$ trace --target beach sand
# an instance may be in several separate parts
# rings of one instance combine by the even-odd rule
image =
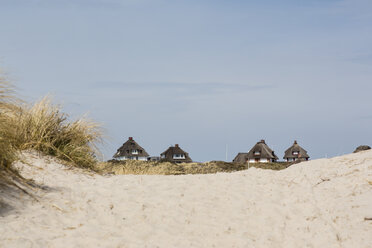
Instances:
[[[201,247],[344,247],[363,248],[372,247],[372,197],[372,150],[329,159],[323,159],[300,163],[281,171],[275,171],[252,168],[241,172],[200,175],[164,176],[111,175],[101,176],[61,165],[57,160],[31,153],[25,155],[26,162],[16,164],[24,177],[33,179],[38,184],[42,185],[44,189],[30,189],[35,198],[25,194],[16,189],[0,189],[1,204],[0,217],[0,247]]]

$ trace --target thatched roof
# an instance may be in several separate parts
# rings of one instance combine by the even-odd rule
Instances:
[[[165,157],[164,159],[171,162],[192,162],[192,160],[189,156],[189,154],[181,149],[177,143],[175,146],[172,146],[167,149],[167,150],[162,153],[161,154],[162,158],[163,156]],[[185,156],[185,159],[176,159],[172,158],[174,157],[172,156],[176,154],[183,155]]]
[[[262,141],[257,142],[255,146],[248,152],[247,157],[249,159],[259,159],[257,158],[272,159],[276,160],[279,158],[275,155],[274,151],[269,148],[265,142],[265,140],[260,140]]]
[[[285,151],[285,154],[283,158],[286,159],[296,158],[303,159],[308,159],[309,157],[310,156],[306,153],[308,152],[300,146],[298,145],[297,141],[294,141],[294,144],[289,148]]]
[[[136,143],[132,137],[129,137],[129,138],[117,151],[113,157],[115,158],[122,157],[131,157],[135,156],[142,157],[148,157],[149,155],[137,142]],[[138,154],[132,154],[133,149],[138,151]]]
[[[360,147],[359,145],[353,153],[356,153],[362,151],[369,150],[372,148],[370,146],[366,145],[361,145]]]
[[[248,153],[238,153],[234,159],[233,160],[234,163],[246,163],[248,159]]]

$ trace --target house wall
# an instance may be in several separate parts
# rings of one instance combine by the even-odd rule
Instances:
[[[147,157],[138,157],[138,158],[137,160],[137,156],[129,157],[122,156],[124,157],[119,157],[115,159],[120,160],[136,160],[143,161],[147,161]]]
[[[261,158],[259,162],[260,163],[267,163],[270,161],[267,159]],[[255,161],[255,159],[251,159],[250,158],[249,163],[259,163]]]
[[[185,160],[186,159],[185,155],[181,154],[182,155],[176,154],[174,154],[173,157],[173,159],[178,160],[178,159],[181,160]]]
[[[287,158],[286,161],[289,162],[294,162],[299,160],[304,161],[308,161],[308,158]]]

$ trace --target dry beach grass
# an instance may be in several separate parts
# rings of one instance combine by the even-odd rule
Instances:
[[[243,164],[220,161],[213,161],[202,163],[181,163],[179,164],[167,162],[135,161],[136,160],[122,161],[118,161],[113,160],[106,162],[96,164],[95,170],[103,174],[108,174],[123,175],[127,174],[138,175],[175,175],[198,174],[211,174],[221,172],[233,172],[247,169],[249,164]],[[258,168],[276,170],[281,170],[286,168],[292,164],[288,163],[257,163],[255,164],[250,164],[249,166]]]
[[[45,97],[39,101],[32,105],[26,104],[19,101],[11,101],[8,99],[13,99],[11,93],[11,85],[0,78],[0,162],[3,168],[8,167],[15,158],[16,150],[20,151],[32,149],[39,151],[47,155],[51,155],[71,163],[72,165],[87,168],[93,168],[97,161],[96,156],[97,153],[96,144],[101,141],[102,134],[100,125],[86,118],[81,118],[74,121],[70,121],[65,113],[62,112],[60,106],[52,104],[50,97]]]
[[[32,105],[27,104],[16,98],[12,86],[5,78],[0,76],[0,190],[8,190],[8,198],[14,190],[21,190],[24,194],[28,194],[32,192],[34,188],[40,186],[33,183],[33,179],[27,180],[19,174],[17,169],[13,165],[14,162],[20,159],[19,155],[22,151],[32,149],[40,152],[46,155],[51,155],[61,159],[72,166],[93,169],[97,163],[96,154],[96,143],[101,141],[101,129],[98,124],[85,118],[81,118],[75,121],[69,121],[68,116],[61,111],[60,107],[52,104],[50,98],[46,97]],[[2,209],[3,200],[0,196],[0,213]]]
[[[11,165],[13,161],[17,158],[16,150],[12,141],[15,134],[15,131],[13,127],[10,122],[9,114],[13,111],[13,107],[12,100],[14,99],[12,96],[12,87],[4,78],[0,76],[0,177],[4,180],[13,171]]]
[[[26,105],[20,106],[18,110],[14,112],[10,119],[10,121],[16,130],[16,134],[14,138],[15,145],[18,149],[23,150],[33,149],[41,152],[47,155],[51,155],[69,162],[78,167],[93,168],[97,161],[95,154],[97,153],[96,144],[101,141],[101,130],[100,125],[84,117],[74,121],[69,121],[67,115],[61,111],[60,107],[52,104],[50,97],[45,97],[30,107]]]

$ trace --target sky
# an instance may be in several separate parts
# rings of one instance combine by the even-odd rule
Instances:
[[[254,0],[250,1],[234,0],[6,0],[0,0],[0,67],[17,89],[18,95],[31,103],[48,94],[53,95],[55,104],[61,104],[72,120],[85,114],[104,125],[105,143],[100,150],[108,160],[129,137],[133,137],[151,156],[157,156],[171,145],[178,144],[196,161],[225,160],[231,161],[238,152],[247,152],[258,140],[265,139],[281,160],[285,151],[295,140],[308,151],[311,159],[336,156],[352,152],[360,144],[372,145],[372,0]]]

